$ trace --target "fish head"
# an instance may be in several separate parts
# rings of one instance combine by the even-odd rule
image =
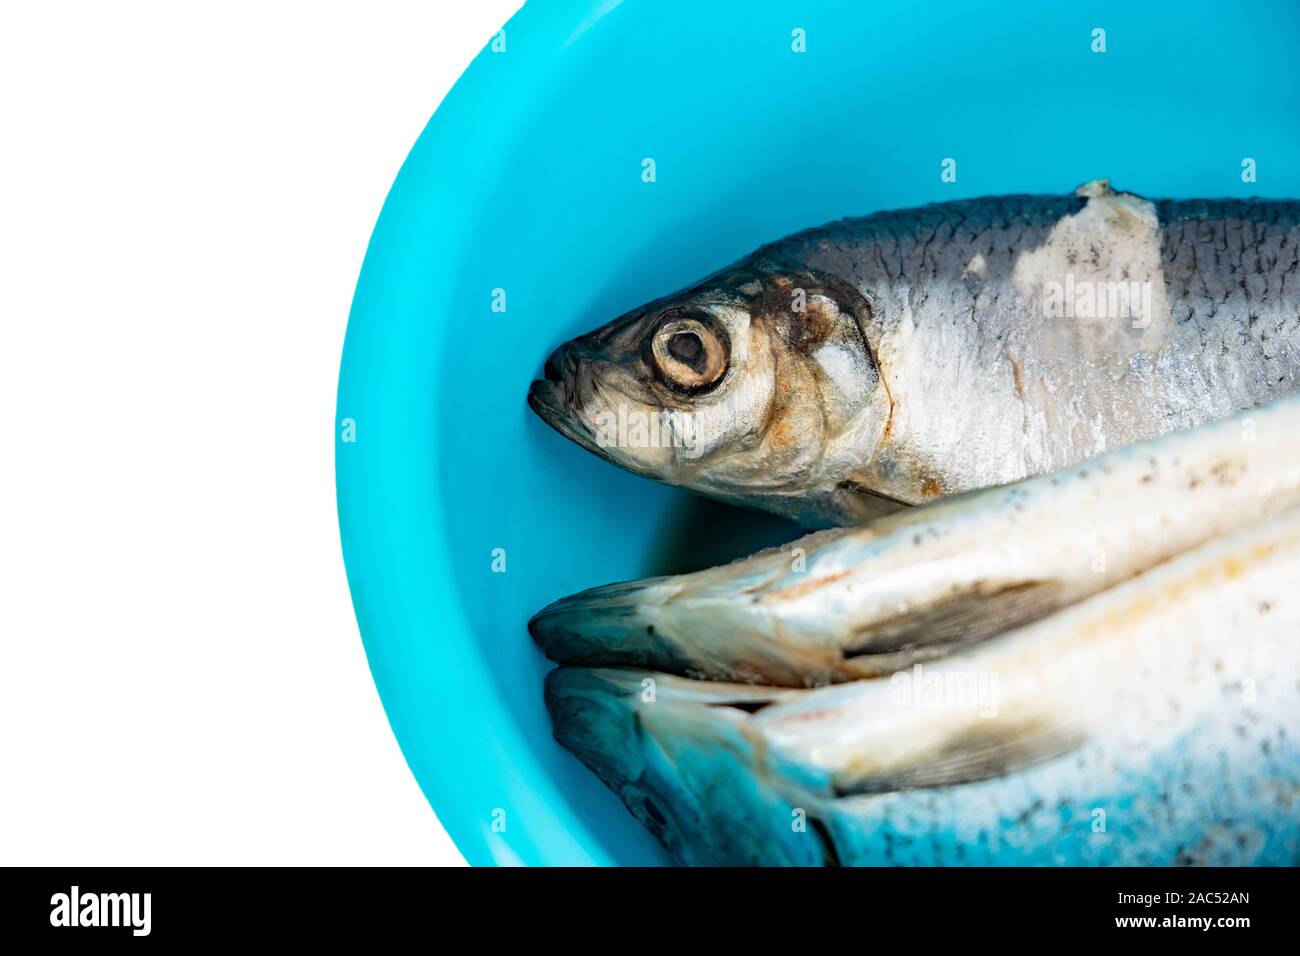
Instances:
[[[731,502],[766,508],[802,520],[820,487],[830,491],[845,470],[844,448],[871,449],[887,422],[889,405],[871,341],[871,309],[866,297],[846,283],[807,270],[750,266],[722,273],[683,292],[652,302],[558,348],[546,362],[543,379],[532,384],[528,402],[535,412],[559,432],[602,457],[633,472]]]
[[[783,691],[692,681],[639,670],[562,667],[547,674],[544,699],[553,724],[555,739],[591,770],[622,800],[634,817],[658,839],[677,862],[687,865],[822,865],[829,861],[826,846],[817,836],[790,826],[797,809],[760,768],[761,758],[745,729],[747,711],[731,705],[739,702],[756,709],[783,695]]]

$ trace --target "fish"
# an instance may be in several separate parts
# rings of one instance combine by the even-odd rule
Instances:
[[[600,777],[678,863],[689,865],[1293,865],[1300,861],[1300,752],[1293,735],[1300,722],[1300,510],[1294,509],[1219,537],[1047,617],[936,660],[888,675],[808,690],[703,681],[631,668],[558,667],[546,677],[546,702],[557,740]]]
[[[1300,202],[1292,200],[1148,200],[1096,179],[1065,196],[1014,195],[954,201],[842,220],[776,241],[686,289],[641,306],[553,351],[528,393],[528,404],[553,429],[618,467],[722,501],[776,513],[810,529],[855,525],[932,499],[1053,471],[1122,446],[1211,421],[1296,391],[1300,375]]]
[[[1127,446],[1064,469],[1005,485],[950,496],[853,528],[825,530],[732,563],[694,573],[600,586],[557,601],[535,614],[528,628],[548,658],[565,665],[639,667],[699,679],[793,687],[811,687],[889,674],[1040,619],[1241,526],[1300,506],[1300,394],[1206,424]]]

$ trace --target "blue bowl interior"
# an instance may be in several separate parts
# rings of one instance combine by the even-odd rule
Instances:
[[[339,418],[354,421],[356,442],[339,441],[337,456],[341,531],[357,614],[376,681],[407,759],[445,826],[471,863],[659,863],[664,855],[608,791],[553,741],[540,696],[546,663],[525,633],[528,616],[554,598],[594,584],[717,563],[799,533],[785,522],[716,505],[620,472],[551,432],[524,405],[528,384],[553,346],[655,296],[685,285],[773,238],[835,218],[953,198],[1009,192],[1063,193],[1095,177],[1150,196],[1300,196],[1300,87],[1294,76],[1300,7],[1257,3],[1249,16],[1224,16],[1210,3],[1107,5],[1090,11],[1040,3],[682,2],[663,0],[533,3],[507,26],[505,53],[483,52],[430,123],[395,184],[372,241],[350,319],[339,393]],[[1257,160],[1258,183],[1241,182],[1242,158]],[[957,160],[957,183],[940,182],[940,163]],[[1096,27],[1106,29],[1107,52],[1090,51]],[[806,31],[807,53],[791,51],[795,28]],[[655,159],[657,182],[642,181],[644,158]],[[494,549],[505,549],[506,573],[492,571]],[[505,289],[506,312],[492,311],[494,289]]]

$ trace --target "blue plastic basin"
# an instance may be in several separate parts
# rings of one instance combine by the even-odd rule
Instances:
[[[720,560],[794,531],[769,519],[704,508],[688,495],[622,473],[551,432],[524,407],[527,388],[552,346],[631,307],[696,279],[772,238],[831,219],[945,199],[1009,192],[1063,192],[1096,177],[1149,196],[1300,196],[1300,5],[1255,3],[1247,13],[1195,0],[1095,7],[1042,3],[721,2],[534,0],[506,26],[504,53],[486,47],[439,109],[405,163],[375,229],[353,304],[340,377],[336,458],[341,533],[353,600],[374,677],[404,754],[442,823],[472,864],[658,863],[664,855],[607,790],[552,741],[540,694],[546,664],[524,629],[529,614],[556,597],[595,584]],[[1244,158],[1257,162],[1258,183],[1241,181]],[[957,160],[957,182],[939,179],[946,158]],[[1106,30],[1106,53],[1092,52],[1094,27]],[[494,549],[505,549],[505,573],[493,572]],[[656,182],[642,181],[646,158],[655,160]],[[795,29],[804,30],[806,53],[792,50]],[[505,289],[505,312],[492,310],[496,289]]]

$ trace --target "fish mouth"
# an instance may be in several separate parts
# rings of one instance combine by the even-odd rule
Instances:
[[[594,453],[606,457],[606,451],[599,447],[594,436],[572,413],[569,407],[570,391],[563,379],[551,378],[532,381],[527,398],[528,407],[550,427],[565,437]],[[548,360],[548,373],[551,368]]]
[[[545,423],[565,437],[598,454],[603,453],[595,446],[594,438],[574,412],[573,405],[577,390],[577,368],[572,356],[566,346],[561,346],[546,359],[543,370],[543,379],[532,381],[527,398],[528,405]]]
[[[617,445],[602,444],[590,427],[586,425],[576,413],[579,394],[579,370],[576,360],[563,346],[548,358],[544,367],[544,378],[531,383],[527,398],[528,407],[548,425],[560,434],[601,458],[615,463],[627,470],[642,477],[657,478],[655,473],[633,457],[620,454]],[[586,389],[592,388],[589,378],[585,383]]]

